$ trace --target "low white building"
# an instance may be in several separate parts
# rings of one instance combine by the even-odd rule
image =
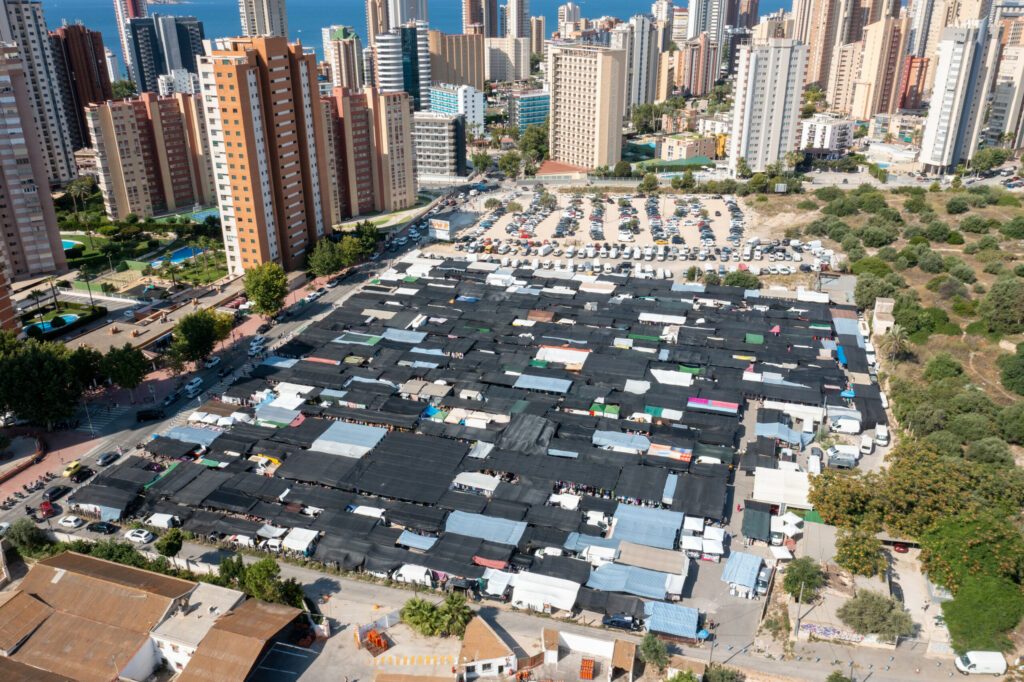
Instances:
[[[183,69],[174,69],[169,73],[158,76],[158,84],[159,96],[164,97],[176,94],[198,94],[200,91],[198,75],[187,70]]]
[[[242,592],[208,583],[199,583],[182,605],[151,632],[151,637],[160,655],[171,671],[178,672],[182,671],[191,659],[196,649],[212,628],[219,616],[237,607],[246,598]]]
[[[800,149],[826,150],[838,153],[844,152],[851,147],[854,139],[855,121],[824,113],[816,113],[808,119],[803,120]]]
[[[518,661],[512,646],[504,641],[483,617],[478,616],[472,619],[467,626],[463,639],[458,662],[458,668],[463,674],[463,679],[470,680],[481,678],[499,678],[504,679],[515,674]]]

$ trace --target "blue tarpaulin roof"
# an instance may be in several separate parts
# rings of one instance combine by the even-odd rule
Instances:
[[[620,543],[619,539],[604,538],[604,537],[581,534],[577,532],[571,532],[562,546],[567,550],[574,552],[583,552],[588,547],[593,546],[605,548],[617,549]]]
[[[616,448],[645,453],[650,447],[651,443],[646,437],[640,435],[623,433],[616,431],[594,431],[592,435],[592,444],[597,447],[604,448]]]
[[[183,442],[192,443],[207,447],[218,437],[224,433],[219,429],[209,429],[183,426],[179,426],[171,429],[167,432],[166,436]]]
[[[645,608],[647,629],[652,632],[658,632],[673,636],[689,639],[697,639],[699,613],[697,609],[661,602],[645,602]]]
[[[518,545],[521,538],[527,527],[527,523],[521,521],[517,522],[495,517],[459,511],[453,511],[446,519],[445,532],[483,539],[501,544],[512,545]]]
[[[815,433],[811,432],[804,432],[793,429],[780,423],[775,422],[773,423],[756,423],[755,435],[759,437],[763,437],[781,440],[785,442],[803,447],[809,444],[815,437]]]
[[[844,350],[842,346],[837,346],[836,351],[838,360],[841,365],[845,367],[847,364],[847,358]]]
[[[423,332],[389,328],[384,331],[382,335],[385,339],[396,342],[415,344],[422,342],[426,338],[427,334]]]
[[[677,536],[684,520],[684,513],[678,512],[620,504],[614,515],[615,520],[614,537],[618,540],[624,540],[652,547],[664,549],[674,549]]]
[[[632,566],[610,563],[593,570],[585,586],[590,588],[607,592],[621,592],[654,599],[664,599],[666,595],[666,582],[669,576],[667,574]]]
[[[406,530],[401,533],[396,544],[413,549],[417,549],[425,551],[429,550],[436,542],[438,538],[423,536]]]
[[[756,580],[763,561],[760,557],[742,552],[735,552],[728,558],[722,574],[722,581],[731,584],[739,585],[753,590],[756,585]]]
[[[555,393],[564,393],[568,391],[571,386],[572,381],[565,379],[523,374],[518,377],[514,385],[514,388]]]

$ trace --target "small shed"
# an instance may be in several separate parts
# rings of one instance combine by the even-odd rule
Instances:
[[[512,646],[505,642],[483,617],[477,616],[470,621],[466,628],[458,660],[458,668],[463,673],[465,681],[481,678],[503,678],[515,674],[517,667],[517,660]]]
[[[282,540],[282,548],[299,553],[305,556],[310,556],[312,553],[319,534],[316,530],[301,528],[292,528]]]

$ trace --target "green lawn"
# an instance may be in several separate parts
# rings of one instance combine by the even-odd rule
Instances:
[[[83,256],[89,256],[98,254],[101,246],[109,242],[110,240],[97,234],[89,236],[82,234],[65,233],[61,233],[61,238],[74,241],[81,242],[84,247]]]
[[[186,281],[195,285],[207,284],[220,279],[228,274],[228,269],[226,263],[226,258],[223,252],[218,251],[212,254],[208,254],[205,260],[201,255],[182,265],[176,272],[175,277],[180,281]]]

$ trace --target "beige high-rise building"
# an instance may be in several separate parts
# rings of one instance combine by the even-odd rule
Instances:
[[[542,55],[544,51],[544,43],[547,35],[546,28],[546,18],[543,16],[530,17],[530,26],[531,50],[532,54],[538,54]]]
[[[142,218],[209,203],[213,200],[203,192],[210,189],[212,169],[203,145],[208,142],[198,119],[194,96],[183,94],[160,98],[155,93],[144,93],[136,99],[104,102],[87,107],[86,116],[97,164],[98,182],[107,215],[121,221],[131,214]]]
[[[487,38],[485,44],[486,53],[485,62],[485,72],[486,80],[500,82],[528,80],[530,73],[530,38],[519,38],[505,37],[503,38]]]
[[[672,52],[662,52],[659,56],[658,63],[655,98],[655,103],[661,103],[673,96],[675,88],[677,55]]]
[[[376,43],[376,36],[382,34],[387,33],[390,29],[390,24],[388,4],[388,0],[366,0],[365,8],[365,13],[367,20],[367,46],[374,46]]]
[[[412,103],[409,95],[403,92],[381,93],[370,87],[365,94],[374,127],[374,142],[376,146],[378,165],[379,210],[387,212],[409,208],[415,204],[417,196],[413,139],[413,118]]]
[[[362,88],[364,83],[362,42],[359,37],[351,27],[338,25],[333,25],[322,29],[322,34],[324,57],[326,61],[330,66],[332,83],[334,87],[341,87],[357,90]]]
[[[333,170],[329,170],[332,184],[332,195],[337,203],[332,205],[332,211],[338,221],[380,210],[385,202],[379,187],[380,174],[379,167],[381,163],[374,138],[375,128],[372,112],[368,105],[370,89],[358,93],[337,87],[330,97],[323,97],[322,101],[332,129],[330,140],[334,145],[333,153],[327,158],[335,164]]]
[[[579,168],[591,169],[603,166],[612,166],[621,159],[622,135],[622,114],[625,94],[622,86],[626,71],[626,56],[624,52],[598,46],[552,44],[548,50],[547,75],[551,93],[549,120],[550,159]]]
[[[288,26],[285,0],[238,0],[242,32],[243,36],[269,36],[288,37]]]
[[[826,88],[831,70],[831,61],[836,45],[842,42],[837,35],[839,21],[838,16],[842,0],[810,0],[808,47],[807,65],[804,84],[816,84]]]
[[[204,99],[229,271],[234,275],[267,262],[276,262],[291,270],[303,267],[307,253],[329,228],[331,210],[325,149],[326,139],[318,85],[315,55],[281,37],[228,38],[217,42],[212,53],[200,60],[200,79]]]
[[[830,72],[825,91],[827,101],[831,107],[831,111],[843,114],[849,114],[853,105],[854,85],[860,73],[864,50],[864,45],[862,41],[837,46],[830,62]]]
[[[69,125],[51,42],[49,38],[42,3],[37,0],[1,0],[0,5],[0,41],[18,44],[21,53],[30,103],[35,113],[35,126],[38,131],[50,184],[64,184],[76,177]]]
[[[529,0],[506,0],[506,36],[513,38],[530,38],[530,25]]]
[[[51,195],[43,147],[31,102],[28,80],[18,47],[10,43],[0,43],[0,183],[0,230],[4,236],[0,243],[0,289],[6,292],[6,280],[14,280],[67,271],[67,267]],[[0,325],[9,329],[3,309],[3,294],[0,292]]]
[[[461,85],[469,85],[482,91],[486,78],[486,61],[485,38],[482,34],[466,35],[451,35],[431,29],[428,34],[428,47],[430,59],[431,75],[433,82]]]
[[[498,37],[499,12],[497,0],[462,0],[462,20],[463,34],[481,35],[485,37]]]
[[[793,0],[791,14],[793,22],[793,31],[790,37],[805,44],[809,44],[811,31],[811,11],[814,4],[814,0]]]
[[[901,18],[885,18],[866,27],[864,32],[863,53],[859,76],[856,80],[850,113],[853,118],[863,120],[871,118],[878,113],[895,113],[897,106],[901,59],[905,52],[908,24],[908,17],[904,12]]]

